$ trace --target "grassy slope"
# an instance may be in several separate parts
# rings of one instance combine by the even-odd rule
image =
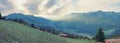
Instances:
[[[1,21],[0,19],[0,43],[96,43],[96,42],[92,40],[93,41],[87,40],[80,40],[74,39],[64,38],[53,35],[46,32],[45,32],[31,28],[18,23],[13,22],[9,21]]]
[[[44,32],[34,29],[31,28],[18,23],[7,21],[0,21],[0,43],[4,43],[2,42],[7,43],[69,43],[63,38],[61,38],[51,34]]]
[[[68,39],[70,38],[67,39],[69,43],[103,43],[101,42],[97,42],[94,40],[85,40],[73,39]]]

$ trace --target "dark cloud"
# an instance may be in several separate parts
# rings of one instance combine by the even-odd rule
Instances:
[[[50,8],[55,5],[57,1],[55,0],[49,0],[49,1],[45,6],[48,8]]]
[[[54,14],[62,14],[63,12],[66,13],[63,11],[67,11],[65,10],[70,8],[68,7],[70,3],[67,3],[62,6],[58,8],[54,11]]]
[[[1,10],[6,10],[4,9],[11,10],[14,8],[12,4],[9,0],[0,0],[0,3],[5,6],[5,8],[1,8]],[[0,7],[2,7],[1,5]]]
[[[63,5],[63,6],[56,9],[54,13],[55,14],[61,13],[66,7],[68,5]]]
[[[120,6],[120,3],[114,3],[116,4],[112,4],[111,7],[114,6]]]
[[[25,6],[31,13],[38,14],[39,12],[39,7],[38,9],[39,5],[38,3],[32,3],[30,4],[26,4]]]
[[[0,11],[4,10],[4,7],[3,9],[1,5],[0,7]]]

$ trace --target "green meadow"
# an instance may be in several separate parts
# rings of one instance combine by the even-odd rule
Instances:
[[[93,40],[87,40],[75,39],[60,37],[55,35],[45,32],[35,29],[32,28],[28,26],[18,23],[10,21],[4,21],[0,20],[0,43],[100,43]]]

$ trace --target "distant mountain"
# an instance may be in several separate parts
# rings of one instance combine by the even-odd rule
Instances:
[[[17,19],[21,19],[22,20],[29,26],[32,24],[34,24],[36,28],[40,28],[39,27],[46,29],[51,29],[55,28],[50,25],[49,26],[49,22],[53,22],[42,17],[35,17],[31,15],[25,15],[21,13],[14,13],[9,15],[7,17],[6,15],[6,20],[12,19],[11,20]]]
[[[51,27],[52,28],[56,28],[54,29],[65,31],[71,33],[82,35],[92,35],[92,36],[96,35],[97,30],[98,32],[99,27],[102,27],[106,35],[108,35],[108,36],[112,34],[118,34],[120,32],[118,31],[117,30],[120,30],[120,19],[119,21],[120,17],[120,13],[118,12],[109,12],[99,11],[95,11],[97,12],[93,12],[81,13],[73,13],[67,16],[67,18],[71,18],[69,20],[65,18],[65,19],[61,21],[59,20],[60,21],[55,21],[51,20],[41,17],[36,17],[28,15],[24,15],[20,13],[14,13],[7,16],[6,15],[6,19],[13,19],[17,18],[22,19],[28,23],[29,24],[33,23],[38,26],[42,26],[40,27],[44,26],[48,26],[48,28]],[[117,31],[117,33],[115,32]]]
[[[119,33],[120,27],[120,19],[119,21],[120,17],[120,13],[118,12],[107,12],[101,11],[97,11],[95,12],[81,13],[74,13],[71,15],[73,15],[76,17],[72,20],[79,18],[79,19],[75,21],[77,21],[84,24],[86,26],[84,26],[80,24],[80,28],[82,26],[84,29],[88,29],[88,31],[92,31],[89,33],[93,32],[93,33],[98,30],[99,27],[102,27],[104,31],[106,34],[106,35],[115,34],[119,34],[120,32]],[[84,27],[85,27],[86,28],[84,28]]]

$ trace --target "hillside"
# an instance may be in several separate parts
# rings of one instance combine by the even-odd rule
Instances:
[[[25,26],[21,24],[9,21],[1,21],[0,19],[0,43],[68,43],[67,40],[66,40],[63,38],[61,38],[59,37],[45,32],[37,30],[38,29],[33,29],[29,27]]]
[[[29,27],[22,24],[16,23],[17,22],[8,21],[4,21],[0,20],[0,43],[100,43],[95,41],[96,40],[83,40],[77,39],[65,38],[53,35],[54,34],[50,34],[46,32],[45,32],[35,29]]]
[[[69,15],[67,15],[63,17],[65,19],[59,20],[54,20],[42,17],[37,17],[33,16],[20,13],[13,13],[7,16],[6,15],[6,19],[14,19],[18,18],[16,19],[21,19],[27,23],[28,25],[32,23],[35,25],[37,26],[35,27],[40,27],[48,29],[54,28],[54,29],[63,31],[71,33],[76,34],[83,36],[95,36],[97,31],[98,31],[99,27],[102,27],[104,31],[106,36],[112,36],[114,34],[119,34],[120,32],[119,33],[120,28],[119,30],[120,26],[120,22],[119,24],[120,20],[119,21],[120,17],[120,13],[116,12],[108,12],[100,11],[96,11],[94,12],[80,13],[73,13]],[[59,16],[60,19],[62,16]],[[53,17],[52,15],[51,17]],[[57,16],[56,18],[58,18]],[[55,19],[54,17],[53,19]],[[50,28],[47,28],[48,27]]]

